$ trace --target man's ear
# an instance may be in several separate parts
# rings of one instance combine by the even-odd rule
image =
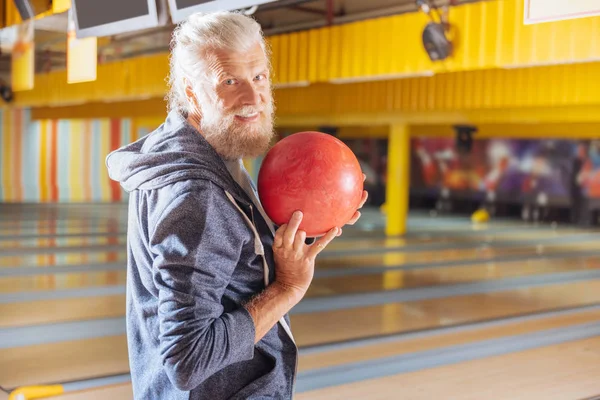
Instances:
[[[187,78],[184,78],[185,93],[188,101],[199,114],[200,109],[199,105],[198,100],[193,90],[192,86]]]

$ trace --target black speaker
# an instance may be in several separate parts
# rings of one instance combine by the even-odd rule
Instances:
[[[462,154],[469,153],[472,151],[473,143],[473,135],[477,132],[477,128],[475,126],[465,125],[457,125],[453,127],[456,133],[456,147],[458,152]]]
[[[13,99],[13,93],[11,87],[5,84],[1,83],[0,84],[0,98],[2,98],[5,102],[10,103]]]
[[[444,26],[441,23],[429,22],[425,28],[422,35],[422,39],[424,47],[429,57],[433,61],[444,60],[450,56],[452,52],[452,43],[447,39]]]

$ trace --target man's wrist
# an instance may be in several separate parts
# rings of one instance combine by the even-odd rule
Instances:
[[[291,308],[298,304],[302,300],[306,293],[306,290],[304,290],[295,286],[288,285],[282,282],[275,280],[270,286],[277,294],[285,296],[288,299],[290,307]]]

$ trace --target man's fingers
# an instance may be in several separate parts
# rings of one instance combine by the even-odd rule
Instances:
[[[313,259],[322,251],[323,251],[328,244],[335,238],[340,228],[332,228],[326,235],[322,237],[312,245],[309,249],[308,256]]]
[[[283,246],[293,248],[294,244],[294,240],[299,226],[302,220],[303,215],[300,211],[296,211],[292,216],[285,231],[283,235]]]
[[[298,230],[295,237],[294,244],[294,250],[297,251],[301,249],[305,246],[306,236],[306,232],[301,230]]]
[[[357,222],[361,215],[361,214],[358,210],[353,216],[347,223],[347,225],[353,225]]]
[[[278,230],[276,232],[274,238],[274,242],[273,247],[277,248],[282,246],[283,244],[283,235],[285,231],[287,228],[287,224],[283,224],[285,225],[280,226]]]
[[[361,202],[358,208],[362,208],[366,202],[368,198],[368,193],[367,191],[363,191]]]

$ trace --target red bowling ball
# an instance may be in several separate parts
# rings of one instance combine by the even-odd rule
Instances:
[[[363,191],[363,175],[358,160],[352,151],[341,141],[333,136],[318,132],[300,132],[285,138],[272,147],[263,160],[258,177],[258,191],[260,200],[268,216],[279,226],[288,223],[293,213],[297,210],[303,211],[303,219],[299,229],[305,231],[308,237],[322,236],[334,227],[343,227],[352,217],[360,204]]]

